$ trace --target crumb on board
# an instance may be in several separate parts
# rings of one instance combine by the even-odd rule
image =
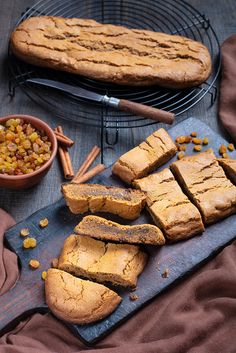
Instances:
[[[139,296],[136,294],[130,294],[129,297],[131,301],[135,301],[139,300]]]
[[[58,268],[58,258],[53,258],[51,262],[51,266],[54,268]]]
[[[38,269],[40,266],[40,262],[39,261],[35,259],[31,259],[29,262],[29,267],[32,269]]]
[[[180,161],[185,155],[186,154],[182,151],[183,152],[179,152],[177,156],[177,157]]]
[[[41,274],[42,281],[43,280],[45,280],[47,276],[47,271],[43,271]]]
[[[34,238],[28,238],[23,241],[23,245],[22,245],[24,249],[35,248],[37,245],[37,240]]]
[[[230,159],[230,157],[227,153],[223,153],[222,158],[229,159]]]
[[[167,267],[162,274],[161,276],[164,278],[168,278],[169,276],[170,271]]]
[[[23,228],[22,230],[21,228],[20,235],[20,236],[25,237],[29,235],[30,233],[28,228]]]
[[[42,228],[44,228],[48,226],[49,222],[47,218],[43,218],[45,219],[41,219],[39,222],[39,226]]]

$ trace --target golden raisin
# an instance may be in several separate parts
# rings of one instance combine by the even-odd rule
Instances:
[[[183,158],[185,155],[186,154],[182,151],[183,152],[179,152],[177,156],[177,157],[179,160]]]
[[[39,226],[42,228],[44,228],[48,226],[49,222],[47,218],[45,218],[39,221]]]
[[[219,149],[219,153],[222,155],[227,152],[227,147],[223,144],[222,144]]]
[[[31,259],[29,262],[29,267],[32,269],[38,269],[40,266],[40,262],[39,261],[35,259]]]
[[[190,136],[185,136],[185,143],[190,143],[192,141],[192,137]]]
[[[178,149],[180,151],[186,151],[187,148],[186,145],[180,145]]]
[[[201,145],[202,143],[202,139],[196,138],[194,138],[193,137],[192,142],[197,145]]]
[[[29,235],[30,233],[28,228],[23,228],[22,230],[21,228],[20,235],[20,236],[25,237]]]
[[[199,152],[202,150],[202,146],[200,145],[195,145],[193,149],[194,151]]]
[[[197,137],[197,132],[191,132],[190,136],[191,135],[193,137]]]
[[[230,157],[227,153],[223,153],[222,158],[229,159],[230,159]]]
[[[234,148],[234,144],[230,143],[230,145],[229,143],[227,147],[229,151],[234,151],[235,147]]]
[[[209,139],[206,137],[204,137],[203,141],[203,145],[207,145],[209,143]]]
[[[41,277],[44,281],[46,279],[47,275],[47,271],[43,271],[41,275]]]
[[[27,238],[23,241],[23,248],[27,249],[36,247],[37,243],[37,240],[34,238],[29,238],[31,237]]]
[[[185,136],[180,136],[176,138],[176,142],[179,144],[185,143]]]

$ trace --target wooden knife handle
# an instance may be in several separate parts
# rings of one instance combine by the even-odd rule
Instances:
[[[138,116],[143,116],[143,117],[151,119],[155,121],[164,123],[168,124],[172,124],[174,120],[174,114],[166,111],[155,108],[138,103],[133,102],[128,100],[120,99],[118,106],[118,109],[125,112],[131,113]]]

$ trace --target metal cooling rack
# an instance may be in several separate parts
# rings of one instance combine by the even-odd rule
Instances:
[[[219,73],[221,63],[219,42],[215,32],[211,25],[210,20],[189,4],[182,0],[85,0],[41,0],[32,7],[26,9],[15,26],[28,17],[46,15],[69,17],[91,18],[103,23],[111,23],[128,27],[146,29],[185,36],[201,42],[207,46],[211,55],[213,66],[213,70],[209,79],[199,87],[181,90],[172,90],[161,88],[156,86],[147,88],[120,86],[97,81],[83,77],[36,67],[25,63],[15,58],[9,49],[8,61],[9,65],[9,93],[14,96],[16,87],[21,87],[26,94],[34,101],[50,110],[56,116],[101,128],[101,144],[104,136],[107,144],[113,145],[117,143],[119,130],[124,128],[139,127],[155,124],[153,121],[108,109],[67,96],[50,89],[44,89],[25,84],[25,79],[35,77],[48,78],[61,81],[75,85],[100,93],[119,98],[127,99],[170,111],[179,116],[197,104],[207,95],[210,99],[210,104],[214,104],[217,94],[215,82]],[[115,138],[110,142],[108,134],[108,129],[115,129]]]

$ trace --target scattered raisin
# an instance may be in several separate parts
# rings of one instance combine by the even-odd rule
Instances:
[[[210,140],[206,137],[204,137],[203,141],[203,145],[208,145],[209,141]]]
[[[222,155],[227,152],[227,147],[223,144],[222,144],[219,149],[219,153]]]
[[[200,145],[195,145],[193,149],[194,151],[199,152],[202,150],[202,146]]]
[[[187,148],[186,145],[180,145],[178,150],[181,151],[186,151]]]
[[[179,144],[181,144],[185,143],[185,138],[187,137],[183,136],[180,136],[176,138],[176,142]]]
[[[192,141],[195,145],[201,145],[202,143],[202,139],[197,138],[193,138]]]
[[[58,258],[54,258],[53,260],[52,258],[51,264],[53,268],[58,268]]]
[[[23,248],[27,249],[31,248],[35,248],[37,244],[37,240],[34,238],[29,238],[31,237],[27,238],[23,241]]]
[[[197,137],[197,132],[191,132],[190,136],[195,137]]]
[[[234,151],[235,147],[234,148],[234,144],[230,143],[230,145],[229,143],[227,147],[229,151]]]

